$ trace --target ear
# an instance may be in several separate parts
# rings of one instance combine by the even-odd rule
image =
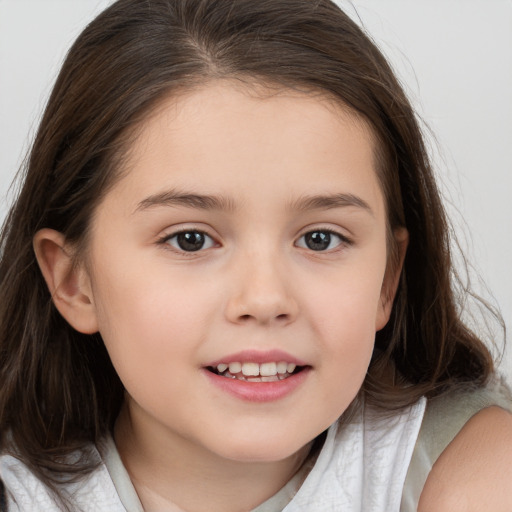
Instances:
[[[92,334],[98,331],[97,322],[89,276],[82,264],[78,266],[73,265],[73,252],[67,243],[63,234],[54,230],[45,228],[37,232],[33,240],[33,246],[38,263],[51,295],[54,304],[60,313],[73,328],[85,334]]]
[[[381,291],[380,301],[376,318],[376,331],[382,329],[387,323],[391,314],[394,300],[400,280],[402,270],[409,241],[409,234],[405,227],[401,227],[396,229],[393,234],[395,240],[397,255],[396,253],[395,262],[388,262],[387,268],[385,274]]]

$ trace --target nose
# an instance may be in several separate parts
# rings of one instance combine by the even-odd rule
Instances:
[[[298,304],[291,289],[290,279],[284,265],[279,262],[274,253],[265,255],[245,255],[237,266],[238,270],[235,275],[231,294],[227,304],[225,313],[228,320],[233,323],[241,324],[252,323],[264,325],[274,324],[279,325],[287,325],[296,319],[298,312]]]

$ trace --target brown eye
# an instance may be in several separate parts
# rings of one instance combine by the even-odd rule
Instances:
[[[337,248],[341,244],[348,241],[343,236],[328,230],[314,230],[316,231],[311,231],[301,236],[296,245],[300,247],[319,252],[320,251],[325,251]]]
[[[326,232],[322,232],[313,232],[305,234],[305,243],[308,248],[312,250],[319,251],[327,250],[331,242],[331,234]]]
[[[171,236],[172,237],[167,238],[166,243],[167,243],[176,249],[186,252],[194,252],[212,247],[214,246],[214,242],[210,236],[203,232],[191,230],[192,231],[184,231]]]

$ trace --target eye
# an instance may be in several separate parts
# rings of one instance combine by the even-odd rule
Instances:
[[[210,236],[203,232],[195,230],[188,230],[186,231],[182,231],[173,235],[166,237],[163,241],[179,251],[190,252],[195,252],[215,246],[215,242]]]
[[[324,251],[331,250],[336,248],[344,243],[349,243],[348,239],[338,234],[328,230],[315,230],[306,233],[300,237],[296,244],[299,247],[309,249],[315,251]]]

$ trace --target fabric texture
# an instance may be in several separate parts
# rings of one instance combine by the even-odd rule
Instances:
[[[349,423],[337,422],[329,428],[324,444],[313,467],[292,499],[287,503],[296,490],[288,485],[275,496],[258,507],[254,512],[325,512],[342,510],[346,512],[398,512],[401,493],[407,470],[422,421],[426,400],[422,400],[392,416],[385,416],[369,407],[360,407]],[[142,507],[112,441],[108,441],[97,447],[104,463],[78,485],[71,485],[65,490],[73,502],[75,511],[141,512]],[[57,512],[57,507],[45,486],[17,459],[9,455],[3,455],[0,459],[0,475],[6,486],[9,512],[23,512],[34,511]]]
[[[422,399],[415,405],[402,411],[397,415],[387,416],[369,407],[361,407],[348,424],[337,422],[329,428],[324,444],[311,470],[305,475],[304,467],[280,492],[250,512],[327,512],[331,511],[358,512],[398,512],[401,494],[407,470],[422,421],[426,400]],[[109,472],[118,490],[127,484],[119,460],[113,465],[108,465]],[[138,512],[143,510],[139,500],[131,491],[129,495],[120,491],[120,497],[127,511]],[[116,461],[116,456],[110,455],[110,462]],[[112,441],[109,448],[115,450]],[[119,483],[115,482],[120,475]]]
[[[422,399],[412,406],[391,415],[368,406],[359,408],[349,422],[337,421],[328,429],[323,446],[315,458],[309,459],[297,474],[275,495],[251,512],[416,512],[420,494],[429,472],[437,458],[470,418],[479,411],[491,405],[497,405],[512,412],[512,397],[504,382],[498,379],[487,388],[454,392],[429,401]],[[71,484],[65,488],[76,511],[143,512],[143,508],[115,446],[113,439],[109,437],[99,444],[96,452],[103,462],[96,470],[78,484]],[[36,511],[55,512],[59,510],[45,486],[33,475],[23,463],[11,455],[1,455],[0,460],[0,478],[4,482],[8,512],[31,512]],[[183,512],[177,506],[175,512]]]
[[[2,455],[0,459],[0,477],[4,483],[6,490],[7,512],[60,512],[48,488],[30,472],[28,468],[16,458],[10,455]],[[126,512],[122,504],[105,466],[101,464],[99,468],[76,484],[69,484],[66,488],[66,493],[73,504],[73,512],[96,512],[100,511],[117,512]]]

